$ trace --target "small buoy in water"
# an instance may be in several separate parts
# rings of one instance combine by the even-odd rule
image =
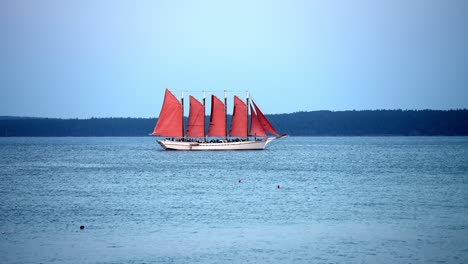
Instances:
[[[317,186],[315,186],[314,189],[317,189]]]
[[[277,185],[277,189],[280,189],[281,188],[280,185]]]
[[[86,227],[83,225],[82,225],[80,226],[80,230],[82,230]]]
[[[240,179],[239,178],[238,183],[242,183],[242,180]]]

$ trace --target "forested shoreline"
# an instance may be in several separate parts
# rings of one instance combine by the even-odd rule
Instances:
[[[288,134],[292,136],[439,136],[468,136],[468,109],[460,110],[373,110],[351,111],[321,111],[299,112],[284,114],[266,115],[278,132]],[[0,120],[0,137],[59,137],[70,136],[74,137],[103,136],[145,136],[151,133],[158,118],[106,118],[72,119],[42,118],[2,116]],[[206,116],[207,125],[210,119]],[[228,116],[228,121],[232,117]]]

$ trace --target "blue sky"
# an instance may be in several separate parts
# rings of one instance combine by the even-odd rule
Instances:
[[[197,91],[212,90],[221,98],[225,89],[243,97],[248,89],[265,113],[285,113],[308,110],[393,109],[439,109],[468,108],[468,0],[433,0],[279,1],[108,1],[16,0],[0,2],[0,90],[0,115],[11,115],[53,117],[153,117],[158,116],[166,86],[179,96],[181,90]],[[201,99],[200,92],[192,94]]]

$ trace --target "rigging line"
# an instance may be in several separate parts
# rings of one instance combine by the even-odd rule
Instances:
[[[251,90],[247,89],[243,90],[223,89],[221,90],[215,89],[216,90],[210,89],[193,90],[191,89],[171,89],[172,91],[181,92],[194,92],[198,93],[207,92],[226,92],[230,93],[239,92],[248,92]]]
[[[248,92],[248,90],[178,90],[181,92],[187,92],[196,93],[211,92],[209,93],[222,92],[232,93],[243,92]]]
[[[262,111],[265,116],[275,115],[279,115],[281,113],[266,113]],[[277,126],[277,122],[272,121],[268,119],[268,120],[273,127],[276,127]],[[250,97],[251,101],[251,102],[255,102],[256,104],[258,103],[256,99],[252,97]]]

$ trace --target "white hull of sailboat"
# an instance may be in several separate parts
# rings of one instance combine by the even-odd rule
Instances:
[[[269,143],[278,138],[267,138],[269,139],[258,141],[260,140],[254,140],[235,142],[209,143],[187,142],[182,142],[167,140],[158,140],[158,143],[166,150],[176,150],[197,151],[201,151],[206,150],[210,151],[219,150],[262,150],[266,148]]]

